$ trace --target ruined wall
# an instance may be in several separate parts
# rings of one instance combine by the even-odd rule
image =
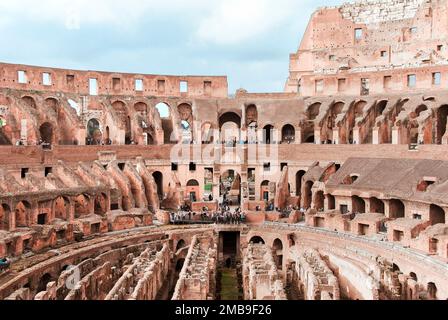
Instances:
[[[286,295],[284,291],[284,285],[280,277],[270,249],[264,244],[259,244],[249,243],[244,254],[243,265],[243,283],[244,295],[246,300],[286,300]]]

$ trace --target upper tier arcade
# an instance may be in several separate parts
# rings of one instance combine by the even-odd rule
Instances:
[[[172,97],[209,97],[222,98],[227,97],[228,91],[227,76],[187,76],[153,75],[91,71],[84,71],[52,68],[12,64],[0,63],[0,88],[71,93],[79,95],[123,95]]]

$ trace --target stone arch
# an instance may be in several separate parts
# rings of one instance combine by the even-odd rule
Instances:
[[[163,200],[164,193],[163,190],[163,174],[159,171],[157,171],[152,174],[157,187],[157,193],[159,197],[160,200]]]
[[[295,176],[296,195],[296,196],[300,196],[302,192],[302,180],[303,176],[307,173],[303,170],[298,170]]]
[[[316,192],[314,198],[314,209],[320,211],[324,209],[324,199],[325,201],[324,192],[320,190]]]
[[[375,118],[376,118],[382,115],[388,104],[388,101],[386,100],[380,100],[382,101],[378,101],[375,106]]]
[[[200,185],[198,181],[194,179],[192,179],[188,181],[186,185],[186,193],[188,196],[190,201],[193,202],[197,202],[200,197]]]
[[[33,97],[29,96],[25,96],[21,98],[21,101],[27,106],[33,109],[37,109],[37,105],[35,99]]]
[[[10,229],[10,219],[11,211],[10,207],[6,204],[2,204],[0,207],[0,230],[9,231]]]
[[[101,144],[102,137],[102,133],[100,127],[100,121],[95,118],[91,118],[87,123],[87,141],[87,145],[97,145]]]
[[[69,219],[70,213],[70,200],[66,197],[60,196],[55,200],[54,207],[54,215],[56,219],[67,220]]]
[[[429,219],[431,223],[431,225],[440,224],[445,224],[445,219],[446,213],[445,215],[445,210],[439,206],[434,204],[431,204],[430,206]]]
[[[49,97],[45,99],[44,104],[46,108],[51,109],[57,113],[58,112],[59,102],[56,98],[50,97]]]
[[[270,144],[274,143],[274,126],[269,124],[263,127],[263,144]]]
[[[282,241],[278,238],[274,240],[272,248],[273,249],[274,257],[275,262],[278,269],[281,270],[283,269],[283,245]]]
[[[192,106],[187,103],[183,103],[177,106],[177,108],[181,122],[182,138],[183,143],[191,143],[193,140],[193,113]]]
[[[320,111],[321,104],[320,102],[316,102],[316,103],[311,104],[307,109],[306,113],[308,120],[315,120],[318,115],[319,115]]]
[[[393,199],[389,200],[389,212],[390,218],[404,218],[405,216],[405,206],[403,202],[401,200],[397,199]]]
[[[363,100],[359,100],[361,101],[357,101],[353,106],[354,114],[354,118],[362,117],[364,109],[367,104],[367,102]]]
[[[25,201],[21,201],[16,205],[15,210],[15,224],[16,228],[28,227],[30,219],[31,210],[31,206],[29,202]]]
[[[43,143],[52,144],[53,144],[55,139],[54,136],[54,129],[52,124],[48,122],[44,122],[39,128],[40,137]]]
[[[260,244],[265,244],[265,240],[260,236],[253,236],[249,241],[249,243]]]
[[[357,213],[364,213],[366,212],[365,207],[365,200],[358,196],[352,196],[352,212]]]
[[[416,273],[412,272],[409,273],[410,278],[416,282],[418,281],[418,277],[417,277]]]
[[[219,117],[220,139],[223,142],[227,143],[238,142],[240,139],[241,117],[237,113],[233,112],[226,112]]]
[[[50,273],[45,273],[39,280],[39,282],[37,288],[37,293],[48,290],[47,289],[47,284],[52,281],[52,277]]]
[[[283,126],[282,131],[282,143],[294,143],[295,139],[295,129],[291,124],[287,124]]]
[[[375,197],[372,197],[369,199],[370,203],[370,212],[373,213],[380,213],[385,214],[385,206],[383,201]]]
[[[419,105],[411,115],[411,118],[416,118],[420,116],[422,112],[427,111],[428,109],[428,107],[426,105],[422,104],[420,105]]]
[[[145,116],[147,114],[148,106],[145,102],[144,102],[139,101],[134,104],[134,108],[135,112],[139,113],[140,115]]]
[[[246,107],[246,126],[249,126],[250,124],[255,122],[256,124],[258,121],[258,112],[257,107],[255,104],[251,104]]]
[[[168,104],[164,102],[159,102],[155,107],[158,113],[161,120],[161,124],[164,135],[164,143],[167,144],[172,144],[177,142],[175,137],[174,136],[174,129],[173,125],[171,108]]]
[[[82,218],[83,216],[87,216],[90,214],[89,201],[89,197],[83,194],[79,195],[75,198],[75,211],[74,213],[75,219]]]
[[[427,285],[428,299],[431,300],[437,300],[437,288],[435,284],[436,283],[430,282]]]
[[[269,197],[270,191],[269,185],[270,181],[269,180],[265,180],[261,183],[260,188],[260,199],[265,201],[269,201]]]
[[[180,239],[177,243],[176,245],[176,249],[175,252],[176,252],[183,248],[187,246],[187,244],[185,240],[184,239]]]
[[[97,195],[94,200],[94,212],[96,215],[105,216],[108,210],[108,202],[107,195],[103,193],[101,193]]]

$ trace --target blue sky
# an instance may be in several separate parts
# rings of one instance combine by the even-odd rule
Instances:
[[[2,43],[0,47],[0,61],[5,62],[68,68],[158,74],[213,75],[227,75],[229,79],[229,94],[240,88],[244,88],[251,92],[271,92],[282,91],[288,74],[289,53],[296,51],[311,14],[318,6],[330,6],[340,4],[341,0],[158,0],[0,0],[0,31]]]

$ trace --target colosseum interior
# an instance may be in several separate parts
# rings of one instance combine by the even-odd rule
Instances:
[[[83,71],[0,63],[0,258],[4,258],[0,276],[0,300],[448,300],[448,90],[448,31],[447,0],[371,0],[318,9],[312,16],[297,52],[291,54],[289,73],[283,93],[251,93],[242,89],[229,96],[226,76],[172,76]]]

